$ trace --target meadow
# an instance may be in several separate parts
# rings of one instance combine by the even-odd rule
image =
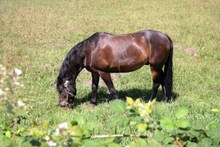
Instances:
[[[54,130],[59,123],[73,120],[77,116],[83,116],[88,121],[94,122],[98,124],[94,132],[96,134],[113,134],[115,130],[112,126],[112,122],[117,118],[122,116],[116,113],[109,111],[108,105],[105,101],[107,97],[107,89],[101,80],[98,94],[99,98],[99,104],[95,107],[90,107],[87,103],[91,94],[91,77],[90,73],[84,70],[77,79],[77,102],[72,110],[64,110],[58,107],[58,95],[54,86],[61,64],[67,53],[74,45],[90,36],[96,32],[107,32],[115,34],[122,34],[134,32],[147,29],[158,30],[167,34],[171,37],[174,43],[174,54],[173,58],[174,68],[174,89],[175,101],[171,103],[157,102],[152,114],[152,117],[156,120],[165,115],[171,116],[175,110],[181,107],[185,107],[189,109],[189,114],[187,118],[196,127],[203,127],[207,124],[215,121],[219,121],[220,117],[220,113],[213,113],[211,109],[220,109],[220,12],[220,0],[155,0],[153,1],[147,0],[54,0],[0,0],[0,63],[10,69],[16,67],[24,71],[21,80],[25,85],[24,89],[17,91],[17,98],[22,100],[31,107],[28,114],[25,118],[19,125],[27,128],[30,124],[30,120],[34,119],[40,123],[47,121],[49,122],[49,129]],[[120,74],[122,73],[112,75],[115,86],[120,98],[128,97],[145,99],[150,97],[152,79],[149,66],[146,66],[132,73]],[[5,101],[0,101],[0,113],[4,114],[6,106]],[[127,132],[126,128],[118,126],[118,131],[121,133]],[[158,99],[162,98],[161,88],[158,95]],[[8,116],[3,115],[3,118]]]

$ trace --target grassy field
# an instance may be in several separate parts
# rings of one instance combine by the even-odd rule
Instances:
[[[220,73],[220,4],[220,0],[157,0],[153,1],[147,0],[82,0],[78,1],[74,0],[27,0],[0,0],[0,64],[5,65],[8,69],[15,67],[22,69],[24,73],[21,79],[26,88],[18,92],[17,97],[33,107],[27,117],[27,121],[23,121],[20,125],[28,127],[30,120],[34,118],[40,122],[49,121],[50,128],[54,129],[58,123],[73,120],[75,116],[82,115],[89,121],[93,121],[99,123],[94,133],[101,134],[115,133],[111,123],[116,117],[122,117],[109,111],[108,106],[105,102],[107,89],[105,85],[101,83],[99,90],[99,105],[94,108],[88,106],[86,102],[91,94],[91,75],[84,70],[77,79],[77,104],[73,110],[63,110],[57,107],[58,101],[58,97],[54,85],[61,64],[67,53],[72,46],[88,37],[94,33],[103,31],[118,34],[128,33],[146,29],[160,30],[170,35],[174,43],[174,93],[177,99],[172,103],[168,103],[158,102],[154,108],[153,117],[157,119],[164,115],[171,115],[178,108],[184,106],[190,110],[190,114],[187,118],[196,126],[201,127],[209,123],[220,119],[220,113],[214,113],[210,111],[213,107],[220,109]],[[114,75],[114,83],[120,97],[129,96],[133,98],[149,98],[151,90],[151,74],[148,65],[139,70],[128,74],[118,74]],[[0,100],[0,114],[5,110],[5,103]],[[126,128],[118,127],[121,133],[126,132]],[[158,99],[162,97],[160,89]]]

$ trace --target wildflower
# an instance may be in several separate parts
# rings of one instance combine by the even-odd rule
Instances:
[[[18,107],[23,108],[25,107],[25,103],[24,103],[20,100],[18,100],[17,105],[18,103]]]
[[[3,100],[7,99],[6,94],[1,88],[0,91],[0,101],[2,99]]]
[[[63,129],[64,130],[68,128],[68,124],[65,122],[59,125],[59,129]]]
[[[50,137],[48,136],[46,136],[45,139],[47,141],[49,141]]]
[[[0,96],[4,95],[4,92],[1,88],[0,91]]]
[[[50,147],[53,147],[57,145],[54,141],[50,140],[51,141],[47,142]]]
[[[14,71],[14,72],[16,76],[20,76],[22,73],[23,72],[19,69],[15,68]]]

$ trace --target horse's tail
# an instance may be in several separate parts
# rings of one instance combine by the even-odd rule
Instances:
[[[166,101],[171,101],[172,99],[173,83],[173,43],[171,39],[168,35],[166,35],[168,39],[170,42],[170,52],[167,60],[165,64],[164,71],[165,75],[164,82],[165,90],[164,88],[165,92],[165,97]]]

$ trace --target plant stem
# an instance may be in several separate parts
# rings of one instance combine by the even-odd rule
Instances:
[[[118,134],[110,135],[106,134],[108,135],[93,135],[89,138],[94,139],[109,138],[122,138],[126,137],[139,138],[148,138],[148,136],[143,135],[129,134]]]
[[[18,117],[14,111],[13,115],[14,113],[14,119],[13,134],[13,140],[16,141],[17,124],[18,118]],[[14,93],[12,83],[10,80],[11,79],[6,80],[9,82],[9,88],[11,93],[13,97],[13,101],[12,102],[14,105],[15,108],[17,104],[17,99]],[[8,77],[11,78],[13,79],[13,76]]]
[[[14,116],[14,120],[13,133],[13,140],[16,141],[16,138],[17,126],[18,117],[15,113]]]

